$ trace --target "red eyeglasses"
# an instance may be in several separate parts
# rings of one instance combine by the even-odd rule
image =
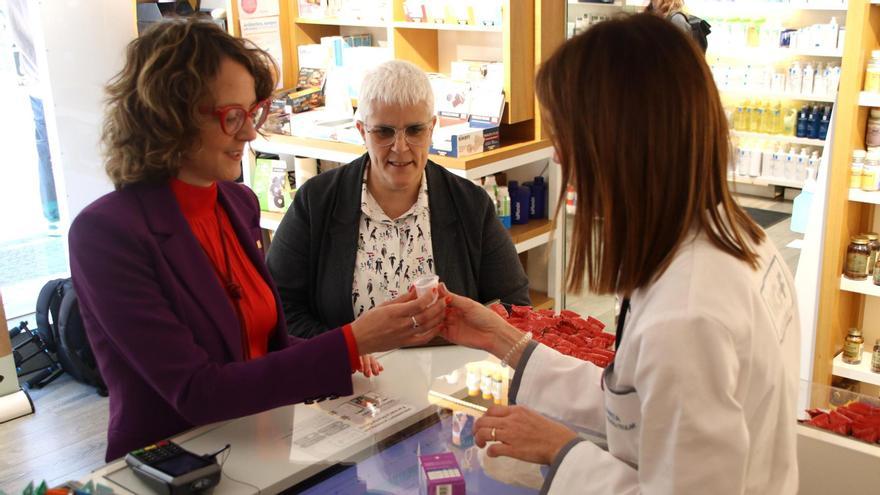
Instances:
[[[217,116],[223,132],[228,135],[233,136],[239,132],[244,125],[246,119],[250,119],[255,130],[259,130],[268,117],[271,101],[268,99],[255,103],[249,110],[239,105],[229,105],[212,110],[208,109],[201,109],[202,113]]]

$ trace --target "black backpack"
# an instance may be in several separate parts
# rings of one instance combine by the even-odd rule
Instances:
[[[39,294],[36,306],[36,314],[37,332],[46,345],[49,351],[55,354],[63,370],[71,375],[76,380],[96,388],[99,395],[106,396],[108,392],[99,370],[86,333],[79,309],[77,297],[71,279],[52,279],[44,285]]]
[[[692,36],[704,53],[707,51],[708,43],[708,36],[711,32],[711,25],[703,19],[693,15],[687,14],[683,12],[675,12],[668,16],[669,19],[676,15],[683,15],[690,27]]]

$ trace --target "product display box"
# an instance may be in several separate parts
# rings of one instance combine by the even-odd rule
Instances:
[[[454,454],[449,451],[437,454],[419,455],[419,494],[424,495],[466,495],[465,481]]]
[[[261,210],[273,212],[286,212],[292,202],[295,191],[290,186],[287,164],[284,160],[261,157],[257,157],[254,171],[252,185],[254,191],[258,198]]]
[[[447,78],[433,73],[430,78],[435,97],[435,109],[438,116],[438,122],[434,129],[430,151],[433,154],[459,158],[491,150],[500,147],[500,122],[504,107],[503,76],[503,65],[496,63],[459,61],[452,63],[452,77]]]
[[[860,393],[856,390],[850,390],[802,381],[800,394],[802,401],[800,410],[798,411],[801,424],[820,429],[872,445],[880,449],[880,399]]]

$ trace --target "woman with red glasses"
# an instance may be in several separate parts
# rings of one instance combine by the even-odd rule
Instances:
[[[72,275],[87,333],[110,393],[107,461],[195,426],[251,414],[288,404],[352,394],[352,373],[361,366],[360,355],[428,341],[435,336],[444,317],[444,305],[429,294],[417,299],[412,292],[362,315],[353,322],[308,341],[288,337],[280,299],[264,263],[257,198],[249,189],[233,182],[239,175],[244,144],[253,139],[267,116],[269,99],[275,86],[273,64],[266,53],[231,36],[209,21],[176,19],[156,24],[128,46],[125,67],[109,84],[103,139],[106,150],[106,170],[116,190],[96,200],[74,220],[69,237]],[[366,375],[382,370],[373,362]]]

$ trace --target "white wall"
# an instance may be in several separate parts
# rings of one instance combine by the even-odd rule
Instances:
[[[135,5],[134,0],[39,0],[40,31],[35,38],[38,59],[43,75],[46,117],[62,220],[69,222],[82,209],[101,195],[112,190],[112,186],[103,171],[99,142],[103,112],[103,86],[123,66],[125,45],[136,36]]]

